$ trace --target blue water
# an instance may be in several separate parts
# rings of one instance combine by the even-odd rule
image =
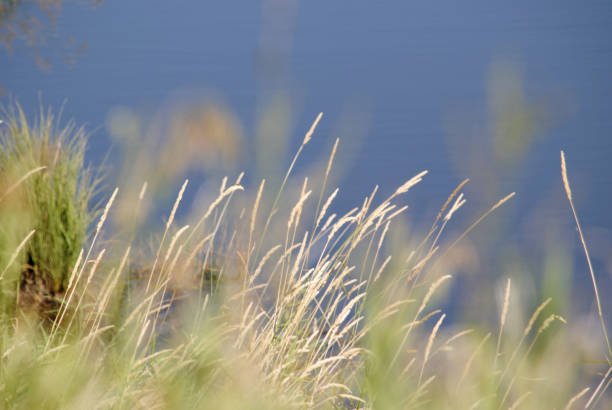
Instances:
[[[31,49],[18,46],[13,54],[0,53],[0,84],[30,112],[36,111],[41,93],[44,104],[58,107],[66,100],[64,114],[94,129],[89,156],[96,162],[110,149],[105,120],[110,109],[121,105],[150,113],[182,97],[211,92],[222,95],[252,139],[260,110],[277,90],[285,91],[292,114],[289,130],[294,148],[319,110],[326,114],[313,143],[315,153],[328,148],[335,137],[342,137],[341,148],[352,154],[352,163],[341,183],[344,204],[358,204],[376,183],[385,194],[422,169],[432,172],[408,201],[414,219],[429,221],[454,186],[467,176],[474,181],[465,191],[469,200],[458,227],[464,226],[506,192],[518,192],[510,207],[499,212],[499,218],[506,223],[500,244],[509,241],[531,243],[549,223],[573,235],[567,204],[563,199],[559,174],[559,149],[565,149],[577,204],[589,237],[597,243],[596,262],[602,276],[611,276],[612,218],[608,208],[612,198],[612,80],[612,3],[608,1],[420,2],[396,1],[378,2],[282,1],[214,2],[180,1],[107,0],[94,10],[81,4],[66,4],[57,22],[58,36],[43,52],[51,56],[52,67],[44,72],[34,63]],[[526,105],[537,108],[534,121],[542,125],[529,135],[530,144],[519,160],[504,162],[503,156],[492,158],[487,148],[492,139],[491,79],[505,80],[505,68]],[[62,40],[71,36],[88,44],[88,50],[72,64],[63,63]],[[584,269],[578,252],[576,266]],[[531,217],[535,209],[544,217]]]

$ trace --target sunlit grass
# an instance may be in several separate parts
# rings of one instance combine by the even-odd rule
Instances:
[[[321,182],[292,175],[303,150],[315,137],[320,114],[307,132],[276,193],[266,189],[265,180],[247,187],[243,174],[222,180],[216,197],[193,205],[192,216],[183,216],[184,197],[191,187],[188,179],[180,186],[146,262],[135,276],[135,261],[142,263],[143,244],[131,239],[105,237],[104,230],[124,195],[131,200],[122,217],[141,218],[149,198],[144,180],[131,188],[137,195],[114,189],[99,212],[88,206],[95,184],[83,163],[83,134],[47,126],[33,133],[22,113],[8,112],[2,130],[2,164],[15,164],[0,191],[0,219],[13,222],[3,229],[0,268],[9,267],[0,287],[4,305],[0,334],[0,401],[2,408],[377,408],[576,408],[603,403],[610,373],[595,381],[584,369],[583,349],[572,344],[572,335],[564,318],[549,310],[550,298],[542,301],[523,318],[514,313],[513,304],[522,290],[506,279],[500,311],[488,305],[494,324],[450,322],[441,307],[448,304],[446,289],[461,278],[452,277],[450,252],[480,221],[512,197],[512,193],[495,204],[456,238],[446,238],[446,228],[465,204],[461,183],[445,202],[426,237],[393,244],[391,233],[403,223],[404,201],[428,174],[418,171],[387,198],[378,199],[376,187],[359,205],[339,216],[332,211],[340,191],[327,185],[338,143],[334,145]],[[64,285],[51,323],[24,315],[13,294],[28,261],[25,255],[40,255],[33,260],[48,270],[55,283]],[[35,238],[42,232],[56,232],[44,240]],[[388,253],[400,247],[409,257]],[[76,235],[62,235],[67,228]]]
[[[72,122],[61,128],[51,113],[41,113],[34,125],[29,124],[25,114],[19,106],[12,106],[5,110],[5,118],[0,135],[0,186],[3,192],[0,196],[0,263],[3,267],[2,276],[2,310],[10,311],[14,301],[23,306],[41,312],[45,309],[55,307],[54,299],[61,297],[68,284],[68,278],[81,247],[85,242],[88,228],[96,212],[91,202],[98,183],[91,171],[84,164],[86,137],[83,128],[76,128]],[[15,254],[8,256],[12,251],[10,243],[25,238],[28,232],[32,233],[23,244],[18,263],[13,263]]]

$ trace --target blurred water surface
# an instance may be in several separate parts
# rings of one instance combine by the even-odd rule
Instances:
[[[220,100],[237,121],[244,146],[234,164],[260,175],[278,171],[269,162],[276,159],[286,167],[286,154],[294,150],[319,110],[326,113],[304,161],[323,155],[337,137],[341,138],[340,150],[346,153],[343,171],[338,170],[342,196],[337,206],[347,209],[360,203],[377,183],[386,194],[423,168],[431,171],[424,182],[407,199],[416,225],[428,225],[452,189],[465,177],[472,180],[465,190],[468,201],[456,223],[458,231],[505,194],[516,190],[518,196],[471,238],[477,247],[516,246],[536,255],[557,243],[578,252],[567,203],[563,198],[559,172],[559,149],[565,149],[575,198],[603,281],[609,280],[612,269],[612,216],[609,211],[612,194],[612,114],[612,3],[606,1],[577,2],[571,1],[459,2],[354,1],[348,2],[272,0],[236,2],[106,0],[97,7],[69,2],[64,4],[46,50],[51,66],[43,71],[35,62],[32,49],[16,44],[12,53],[0,53],[0,84],[5,90],[4,101],[15,97],[30,114],[36,112],[41,94],[44,105],[58,107],[65,102],[62,114],[94,129],[89,155],[96,162],[110,151],[113,131],[108,117],[120,107],[131,107],[145,122],[171,112],[175,106],[202,99]],[[88,44],[87,51],[66,65],[63,39],[73,38]],[[512,273],[512,267],[496,272],[496,268],[482,268],[496,275]],[[582,275],[585,266],[577,253],[575,264]],[[197,107],[192,112],[211,112]]]

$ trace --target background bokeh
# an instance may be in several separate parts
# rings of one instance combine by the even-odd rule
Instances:
[[[312,166],[340,137],[339,160],[332,183],[342,188],[335,205],[343,212],[359,204],[377,183],[384,195],[424,168],[431,172],[409,199],[406,236],[425,231],[454,187],[466,177],[472,180],[464,189],[468,202],[455,218],[452,229],[459,233],[498,199],[515,190],[518,195],[470,235],[462,246],[463,263],[457,265],[465,280],[455,282],[453,301],[469,316],[487,316],[478,307],[480,299],[494,295],[477,291],[479,287],[502,286],[504,276],[516,277],[531,305],[545,296],[558,295],[560,313],[589,314],[593,306],[586,268],[563,193],[559,171],[559,150],[565,149],[575,198],[604,294],[612,290],[612,217],[608,209],[612,194],[611,152],[612,107],[612,5],[609,1],[473,2],[344,2],[273,0],[243,2],[145,1],[63,2],[59,1],[0,2],[0,38],[5,45],[0,54],[0,86],[3,90],[2,103],[17,99],[28,113],[35,113],[40,105],[62,107],[62,116],[87,124],[92,134],[87,156],[94,164],[106,160],[115,178],[122,170],[139,169],[142,174],[131,174],[137,181],[153,176],[161,197],[176,190],[186,172],[193,174],[192,183],[202,188],[217,186],[221,176],[246,171],[246,185],[257,186],[260,177],[279,177],[318,111],[326,112],[303,162]],[[127,151],[163,159],[149,169],[125,160]],[[612,304],[604,297],[604,314],[612,318]],[[14,11],[6,7],[20,3]]]

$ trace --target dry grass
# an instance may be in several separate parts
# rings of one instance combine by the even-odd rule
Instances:
[[[361,205],[342,215],[327,215],[340,191],[325,186],[339,142],[334,145],[316,200],[316,183],[305,178],[294,182],[291,173],[304,147],[312,140],[320,113],[302,142],[277,193],[267,196],[262,180],[253,192],[242,184],[242,173],[232,183],[223,178],[217,197],[206,204],[195,204],[200,213],[191,220],[179,216],[188,181],[181,186],[144,279],[133,279],[129,273],[133,251],[138,244],[102,241],[100,236],[123,192],[114,191],[97,223],[95,233],[74,264],[62,307],[50,331],[16,317],[2,317],[3,330],[0,334],[0,403],[3,408],[262,408],[555,408],[591,405],[602,399],[610,377],[609,370],[595,387],[584,388],[578,359],[568,360],[573,348],[563,341],[568,331],[552,325],[564,320],[552,312],[543,319],[549,300],[539,305],[517,333],[509,325],[513,294],[508,277],[497,330],[482,324],[466,330],[446,321],[439,295],[455,280],[438,261],[482,220],[514,195],[503,198],[455,239],[445,240],[445,229],[465,202],[461,189],[465,181],[449,196],[424,241],[399,244],[412,249],[409,259],[393,262],[397,255],[388,255],[389,231],[399,224],[405,208],[398,201],[426,176],[426,170],[407,180],[389,197],[378,201],[375,189]],[[543,332],[551,332],[556,344],[539,345]],[[565,360],[570,375],[560,374],[557,367]],[[144,188],[139,190],[138,203],[147,200]]]

